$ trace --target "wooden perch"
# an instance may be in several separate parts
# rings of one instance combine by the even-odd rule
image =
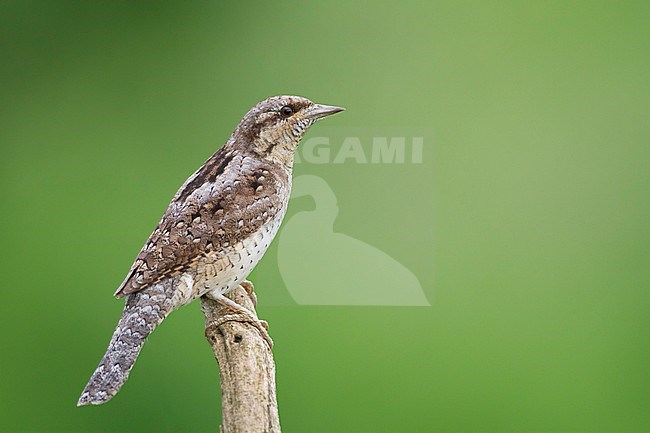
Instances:
[[[205,335],[213,351],[219,366],[222,400],[222,423],[220,427],[220,433],[281,433],[276,396],[275,367],[272,352],[267,342],[255,325],[244,315],[235,313],[231,309],[204,296],[201,300],[201,306],[206,318]],[[255,297],[252,284],[247,281],[225,296],[255,313]]]

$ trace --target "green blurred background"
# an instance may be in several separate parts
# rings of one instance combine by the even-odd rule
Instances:
[[[220,408],[217,368],[203,334],[203,318],[197,303],[176,312],[152,335],[123,391],[105,407],[75,408],[76,399],[104,351],[123,304],[111,296],[178,187],[228,136],[242,115],[257,101],[274,94],[300,94],[319,102],[346,106],[348,111],[326,121],[329,128],[430,128],[421,165],[299,164],[295,174],[315,174],[329,181],[341,208],[334,228],[387,252],[418,276],[432,307],[309,307],[269,300],[288,299],[278,271],[274,244],[252,276],[259,296],[259,312],[269,323],[274,337],[281,422],[285,432],[650,432],[650,317],[650,2],[553,1],[393,2],[123,2],[3,1],[0,5],[1,284],[0,432],[216,432]],[[310,205],[300,201],[290,212]]]

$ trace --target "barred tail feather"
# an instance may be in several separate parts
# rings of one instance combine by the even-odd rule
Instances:
[[[105,403],[115,395],[126,381],[147,337],[165,318],[174,309],[177,304],[170,292],[170,287],[166,284],[158,284],[127,296],[125,308],[110,342],[106,352],[82,393],[76,405],[81,406],[90,404],[97,405]]]

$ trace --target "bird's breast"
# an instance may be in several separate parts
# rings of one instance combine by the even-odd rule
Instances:
[[[286,210],[285,205],[276,215],[269,219],[255,231],[234,244],[209,253],[200,259],[194,270],[194,286],[189,300],[193,299],[215,289],[223,294],[228,292],[244,281],[266,252],[279,229]]]

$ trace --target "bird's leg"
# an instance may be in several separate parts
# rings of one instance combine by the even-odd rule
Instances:
[[[248,297],[251,298],[251,302],[252,302],[254,307],[258,306],[257,305],[257,295],[255,295],[255,288],[253,285],[253,283],[247,280],[243,280],[240,285],[248,293]],[[260,320],[260,322],[264,328],[268,331],[269,329],[269,323],[265,320]]]
[[[207,297],[227,307],[237,313],[245,317],[246,321],[254,325],[258,330],[268,345],[271,350],[273,346],[273,342],[268,332],[268,325],[265,321],[261,321],[254,312],[239,304],[227,297],[217,290],[213,290],[205,294]],[[248,293],[248,287],[244,286],[245,289]],[[252,284],[248,284],[252,287]]]
[[[248,280],[244,280],[240,285],[246,292],[251,300],[254,306],[258,305],[257,304],[257,299],[256,295],[254,291],[254,286],[252,282]],[[268,331],[268,324],[269,323],[264,320],[260,320],[261,325]]]
[[[212,295],[212,292],[208,292],[208,297],[232,309],[241,314],[243,314],[251,318],[255,319],[256,323],[259,323],[268,332],[268,322],[265,321],[258,318],[255,312],[233,301],[229,298],[224,295],[219,293]],[[246,281],[247,284],[241,283],[242,287],[246,290],[254,304],[256,304],[256,297],[252,289],[253,288],[252,283]]]
[[[244,280],[240,285],[243,287],[249,296],[254,306],[258,305],[257,304],[257,300],[256,295],[254,292],[254,286],[252,282],[248,280]]]

